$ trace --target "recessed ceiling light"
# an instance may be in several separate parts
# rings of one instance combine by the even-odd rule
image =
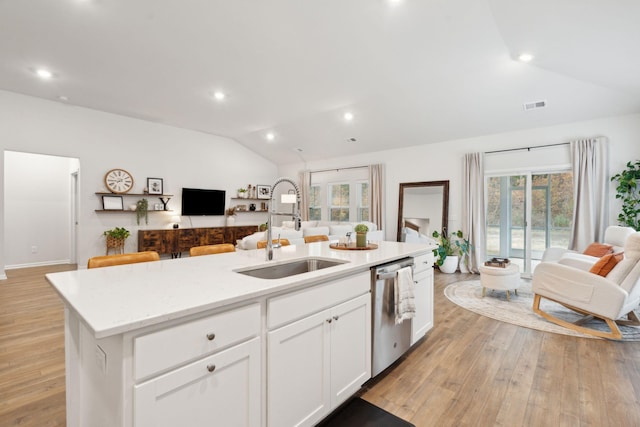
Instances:
[[[52,72],[46,69],[42,68],[36,70],[36,74],[41,78],[44,79],[48,79],[52,77],[53,76]]]
[[[215,91],[213,95],[216,100],[221,101],[225,99],[226,98],[226,94],[220,91]]]
[[[69,98],[67,96],[61,95],[59,97],[58,95],[58,100],[65,102],[69,100]]]
[[[403,1],[401,0],[388,0],[388,2],[392,5],[396,5],[401,3]]]
[[[357,139],[353,137],[349,138],[347,140],[348,143],[353,143],[357,142]]]
[[[354,116],[353,113],[349,112],[345,112],[343,116],[346,121],[350,121],[353,120]]]
[[[269,141],[273,141],[275,139],[275,135],[272,133],[270,132],[266,134],[266,139]]]
[[[534,57],[534,56],[528,53],[523,53],[517,58],[522,62],[530,62]]]

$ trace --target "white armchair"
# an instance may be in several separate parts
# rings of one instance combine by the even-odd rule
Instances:
[[[551,247],[545,250],[541,262],[557,262],[587,271],[599,258],[563,248]],[[636,231],[632,227],[613,226],[609,226],[605,231],[604,239],[603,243],[611,245],[614,253],[618,252],[622,250],[628,237]]]
[[[532,285],[534,296],[533,311],[548,320],[557,324],[580,332],[611,339],[621,339],[622,336],[617,324],[640,325],[640,322],[633,310],[640,305],[640,232],[636,232],[627,237],[624,249],[624,259],[615,265],[609,274],[605,277],[570,266],[558,263],[541,263],[534,272]],[[539,308],[542,297],[554,301],[578,313],[599,318],[606,322],[612,332],[603,332],[582,326],[583,320],[573,323],[557,318]],[[628,318],[623,320],[624,315]]]

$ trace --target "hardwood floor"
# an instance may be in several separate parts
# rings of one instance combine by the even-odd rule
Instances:
[[[447,284],[465,278],[462,274],[447,275],[435,273],[435,327],[421,343],[398,363],[367,385],[362,394],[363,398],[419,426],[640,426],[640,343],[623,343],[575,338],[530,330],[486,318],[458,307],[444,297],[443,291]],[[8,271],[9,280],[0,281],[0,426],[65,426],[63,313],[62,303],[44,278],[44,272],[68,270],[76,266],[55,266]]]
[[[75,269],[75,265],[61,265],[7,271],[8,280],[0,281],[0,427],[17,426],[64,426],[66,422],[65,409],[64,321],[63,304],[53,289],[49,286],[44,277],[45,273]]]
[[[368,384],[362,397],[420,427],[435,426],[640,426],[640,342],[625,343],[570,337],[527,329],[487,318],[463,309],[450,302],[442,293],[448,284],[466,278],[463,274],[447,275],[435,272],[435,327],[419,345],[392,368]]]

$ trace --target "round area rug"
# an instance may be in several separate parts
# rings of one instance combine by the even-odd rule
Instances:
[[[518,290],[518,295],[510,291],[510,302],[506,298],[506,292],[488,289],[484,298],[482,296],[482,288],[479,280],[462,281],[451,284],[444,289],[445,296],[451,301],[461,307],[481,315],[505,322],[537,330],[573,336],[596,339],[600,338],[585,334],[562,327],[546,320],[533,312],[533,297],[530,280],[521,279],[522,284]],[[542,310],[569,322],[573,322],[581,318],[582,316],[556,303],[543,299],[540,306]],[[626,326],[619,326],[623,336],[623,341],[640,341],[640,327]],[[595,319],[584,324],[583,326],[604,331],[609,331],[607,325],[602,321]]]

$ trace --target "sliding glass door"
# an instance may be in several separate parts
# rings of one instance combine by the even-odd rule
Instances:
[[[489,176],[486,180],[487,188],[487,256],[508,258],[519,266],[523,276],[528,277],[542,257],[544,251],[548,246],[568,247],[573,205],[572,186],[572,172],[540,173],[528,172],[516,175]]]

